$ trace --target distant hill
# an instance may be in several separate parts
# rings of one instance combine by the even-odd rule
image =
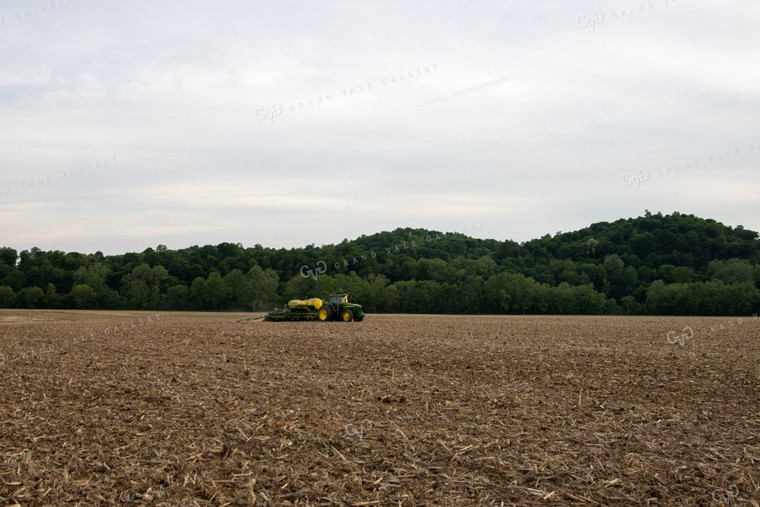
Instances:
[[[56,251],[0,249],[0,307],[183,310],[264,310],[291,299],[347,291],[370,312],[437,313],[493,313],[729,315],[747,316],[760,310],[760,243],[757,232],[675,212],[671,215],[645,213],[642,217],[593,224],[579,231],[548,235],[520,244],[510,240],[480,239],[457,233],[401,228],[328,245],[281,249],[226,243],[170,250],[162,245],[141,252],[109,256]]]

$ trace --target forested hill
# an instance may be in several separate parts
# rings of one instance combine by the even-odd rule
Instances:
[[[137,253],[110,256],[34,249],[18,253],[10,247],[0,248],[0,307],[183,310],[265,310],[291,299],[346,291],[369,312],[438,313],[485,313],[754,315],[760,308],[760,242],[757,231],[729,227],[715,221],[677,213],[665,216],[647,212],[644,217],[597,223],[578,231],[545,236],[525,243],[471,238],[464,234],[402,228],[332,245],[287,249],[276,249],[227,243],[171,251],[162,245]]]

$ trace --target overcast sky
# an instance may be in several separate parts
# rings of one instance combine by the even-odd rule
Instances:
[[[644,210],[687,213],[760,230],[760,3],[734,0],[575,1],[381,1],[273,2],[100,0],[2,1],[0,14],[0,246],[117,254],[164,244],[171,248],[227,242],[288,248],[332,243],[406,226],[467,233],[476,237],[523,241],[604,221],[643,215]]]

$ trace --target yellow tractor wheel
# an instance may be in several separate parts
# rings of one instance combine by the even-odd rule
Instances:
[[[351,322],[353,319],[353,314],[350,310],[346,309],[341,312],[341,320],[344,322]]]
[[[332,309],[328,306],[321,306],[317,312],[317,316],[319,321],[323,321],[323,322],[327,321],[332,320]]]

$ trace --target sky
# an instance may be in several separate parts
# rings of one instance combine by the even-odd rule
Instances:
[[[226,242],[282,248],[329,244],[400,227],[415,227],[518,242],[586,227],[595,222],[677,211],[760,231],[760,3],[730,0],[574,1],[329,1],[235,2],[228,1],[0,0],[0,246],[112,254],[141,251],[162,244],[171,249]]]

